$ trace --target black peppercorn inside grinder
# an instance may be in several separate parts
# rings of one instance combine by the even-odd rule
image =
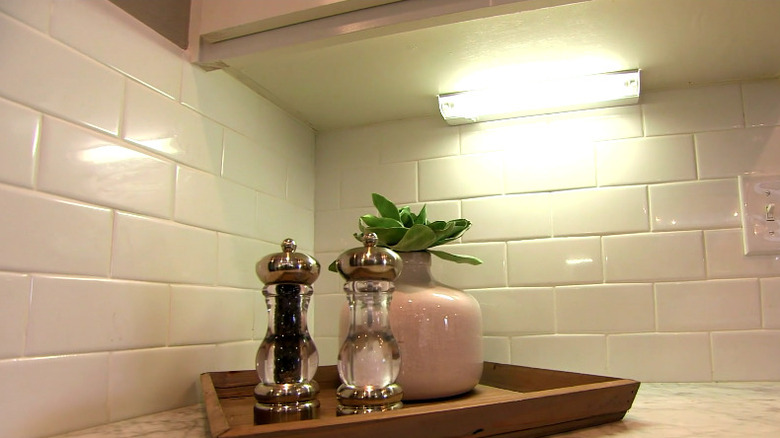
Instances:
[[[282,244],[282,252],[268,255],[259,261],[256,266],[257,275],[264,284],[263,293],[266,301],[268,321],[267,332],[257,352],[256,367],[260,382],[255,388],[254,424],[263,424],[318,418],[320,402],[316,399],[320,388],[313,378],[318,366],[318,354],[307,327],[307,309],[313,291],[311,284],[319,277],[320,265],[315,259],[305,254],[296,252],[296,243],[291,239],[285,239]]]

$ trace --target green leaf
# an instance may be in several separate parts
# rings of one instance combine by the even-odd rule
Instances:
[[[398,207],[392,202],[383,196],[376,193],[372,193],[372,198],[373,204],[379,213],[381,217],[390,218],[397,220],[398,222],[402,222],[400,216]]]
[[[414,223],[414,218],[409,206],[405,206],[400,209],[399,213],[403,226],[407,227],[411,227]]]
[[[390,247],[392,250],[405,252],[426,250],[432,244],[436,241],[436,234],[428,226],[416,224],[411,227],[403,238],[396,244]]]
[[[378,227],[387,228],[400,227],[404,227],[404,224],[395,219],[384,217],[378,217],[371,215],[364,215],[360,217],[360,221],[368,227]]]
[[[471,256],[454,254],[442,251],[434,250],[427,250],[432,254],[444,260],[457,262],[458,263],[464,263],[474,265],[479,265],[483,263],[479,258]]]
[[[423,206],[420,211],[419,214],[414,217],[414,224],[428,225],[427,214],[427,205],[423,205]]]
[[[377,246],[384,246],[388,247],[396,244],[403,239],[405,235],[409,232],[409,228],[402,227],[384,228],[366,227],[363,231],[363,233],[375,233],[378,239]],[[362,235],[361,240],[362,242]]]

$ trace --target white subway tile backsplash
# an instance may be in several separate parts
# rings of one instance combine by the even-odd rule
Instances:
[[[457,156],[420,161],[418,165],[419,193],[420,201],[442,200],[457,198],[466,198],[493,195],[503,193],[503,170],[504,156],[500,153],[481,154]]]
[[[609,282],[642,281],[685,280],[703,279],[705,275],[705,264],[704,249],[701,231],[688,231],[690,232],[647,233],[628,235],[604,236],[603,246],[605,265],[605,280]]]
[[[483,355],[484,361],[506,364],[511,364],[511,357],[510,338],[508,337],[483,336],[482,342],[483,346]]]
[[[563,238],[532,240],[508,243],[508,284],[512,286],[535,285],[554,285],[590,283],[599,283],[603,281],[600,237],[577,237],[575,238]]]
[[[266,304],[265,297],[261,292],[253,293],[254,302],[253,307],[254,311],[253,332],[253,340],[263,340],[267,331],[268,321],[268,314],[269,310]],[[313,309],[310,308],[311,313]]]
[[[400,163],[383,164],[375,166],[346,167],[342,169],[340,181],[340,204],[341,208],[366,207],[372,207],[372,193],[378,193],[393,201],[396,205],[401,206],[417,201],[417,164],[413,162],[404,162]]]
[[[649,92],[643,95],[642,105],[646,130],[645,135],[649,136],[719,130],[744,127],[741,92],[739,84],[728,84],[696,88],[670,90]]]
[[[744,101],[745,115],[746,126],[776,126],[780,125],[780,108],[777,104],[780,99],[780,79],[776,78],[777,79],[744,83],[742,85],[742,92]]]
[[[3,304],[0,308],[0,359],[18,357],[23,355],[30,298],[30,277],[26,275],[0,272],[0,300]]]
[[[117,213],[111,267],[112,277],[119,278],[179,283],[212,284],[216,281],[217,257],[217,233],[189,226],[122,213]]]
[[[219,125],[171,99],[141,85],[128,80],[124,114],[123,135],[125,139],[181,163],[215,174],[219,174],[222,161],[222,143],[223,129]]]
[[[244,237],[227,234],[219,233],[218,238],[218,264],[217,269],[218,275],[217,284],[242,288],[260,289],[264,285],[257,276],[255,269],[256,263],[269,254],[281,252],[281,241],[275,244]]]
[[[315,243],[314,234],[314,212],[297,206],[277,198],[260,193],[256,196],[258,200],[256,217],[259,230],[258,234],[260,238],[266,241],[280,244],[285,238],[291,238],[295,240],[299,251],[312,251]],[[358,227],[355,223],[355,232]]]
[[[339,169],[343,167],[357,167],[362,166],[371,167],[380,164],[381,152],[379,146],[380,139],[376,135],[377,125],[371,125],[356,128],[321,132],[317,133],[316,140],[316,159],[317,171]]]
[[[610,335],[607,339],[609,354],[609,375],[635,379],[645,382],[684,382],[707,381],[712,379],[709,335],[705,333],[683,333],[667,334],[650,333],[646,334],[632,334]]]
[[[671,136],[646,137],[596,143],[597,180],[600,186],[651,183],[696,179],[696,165],[694,153],[693,137],[689,135],[669,135]]]
[[[0,11],[4,12],[15,18],[44,32],[48,32],[50,15],[50,6],[53,0],[5,0],[0,3]]]
[[[347,303],[346,294],[342,293],[334,294],[318,294],[312,299],[315,303],[312,309],[309,310],[309,314],[314,318],[309,318],[309,331],[318,337],[331,337],[338,338],[340,334],[339,330],[342,314],[347,314]]]
[[[704,232],[706,249],[708,278],[746,277],[767,276],[777,276],[780,271],[780,257],[769,255],[745,256],[743,249],[743,239],[741,229],[731,230],[709,230]]]
[[[557,190],[595,186],[596,182],[595,156],[593,143],[569,138],[562,140],[546,140],[539,144],[528,144],[506,151],[503,161],[504,180],[506,193],[520,193]]]
[[[117,133],[124,85],[124,79],[117,73],[99,64],[0,13],[0,59],[13,60],[5,63],[0,72],[0,95],[40,110],[100,129],[113,134]]]
[[[700,178],[718,178],[731,177],[748,172],[780,172],[780,128],[774,127],[759,127],[746,129],[701,133],[695,134],[696,150]]]
[[[43,437],[97,425],[108,421],[109,417],[107,406],[108,368],[108,353],[76,355],[41,358],[0,361],[0,388],[3,388],[3,397],[0,397],[0,410],[4,419],[0,423],[0,437]]]
[[[337,365],[338,356],[342,342],[339,338],[333,337],[317,337],[313,339],[319,355],[319,366],[333,365]]]
[[[761,290],[762,315],[763,327],[765,328],[780,329],[780,277],[776,278],[766,278],[760,280]]]
[[[312,211],[315,209],[315,198],[316,180],[316,172],[313,160],[307,163],[303,162],[299,158],[295,161],[295,166],[290,166],[288,169],[286,193],[287,195],[287,201],[299,207]]]
[[[33,187],[34,165],[41,117],[38,113],[0,98],[0,132],[4,132],[0,140],[0,181],[20,186]]]
[[[652,227],[654,231],[668,231],[693,229],[729,228],[740,227],[740,210],[739,189],[736,179],[726,179],[664,184],[649,186],[650,211],[652,220]]]
[[[647,195],[645,186],[633,186],[631,187],[603,188],[556,192],[551,194],[552,226],[553,236],[559,236],[593,234],[606,234],[647,231],[649,229]]]
[[[340,168],[330,168],[326,169],[320,166],[317,166],[314,191],[315,207],[317,211],[329,211],[336,210],[340,207],[341,183],[341,172]]]
[[[260,345],[261,341],[244,341],[242,342],[235,342],[220,344],[216,345],[215,356],[215,367],[208,371],[225,371],[248,370],[253,370],[256,368],[255,361],[256,354]]]
[[[482,312],[483,326],[483,334],[491,336],[506,335],[555,333],[555,314],[553,288],[547,288],[530,288],[486,289],[471,290],[472,295],[478,300]],[[513,309],[509,313],[507,309]]]
[[[373,126],[373,135],[379,149],[381,163],[392,163],[444,157],[458,155],[460,149],[458,128],[447,125],[439,116],[410,119],[379,124]]]
[[[737,280],[717,280],[669,283],[659,283],[655,285],[656,294],[658,331],[698,331],[755,329],[761,327],[761,306],[758,281],[754,279],[741,279]]]
[[[539,335],[537,336],[524,336],[511,338],[511,364],[518,365],[566,371],[602,375],[607,375],[607,346],[604,335]]]
[[[147,26],[132,18],[116,6],[108,2],[95,1],[85,2],[78,0],[57,0],[52,3],[52,10],[50,32],[53,37],[76,49],[92,58],[153,87],[174,98],[178,98],[181,79],[181,67],[184,61],[183,51]],[[135,38],[126,38],[133,34]]]
[[[604,284],[606,285],[560,286],[555,288],[555,308],[558,333],[601,333],[644,332],[653,331],[655,327],[654,316],[654,301],[652,288],[651,284]]]
[[[175,167],[172,163],[145,154],[124,145],[119,141],[53,118],[45,117],[40,138],[38,174],[38,189],[101,205],[110,206],[133,212],[168,218],[173,214],[173,198]]]
[[[720,381],[745,381],[780,380],[780,368],[778,364],[780,360],[780,331],[757,330],[757,331],[716,332],[712,334],[713,380]]]
[[[177,171],[174,218],[178,221],[203,228],[217,230],[247,236],[257,236],[256,206],[255,202],[256,192],[248,188],[208,173],[179,166]]]
[[[375,209],[371,208],[353,208],[349,209],[326,211],[319,210],[316,212],[315,229],[315,247],[319,253],[321,251],[341,252],[347,249],[352,248],[360,244],[353,236],[353,233],[359,232],[358,223],[359,217],[365,214],[376,214]]]
[[[0,251],[0,269],[39,272],[62,273],[103,276],[108,273],[112,234],[112,218],[110,210],[72,202],[30,191],[0,185],[0,209],[3,213],[0,217],[0,242],[10,250]]]
[[[550,237],[552,233],[552,228],[550,208],[550,195],[546,193],[535,194],[515,195],[468,199],[462,201],[463,216],[472,222],[472,227],[463,237],[464,242],[492,240],[508,240],[538,237]]]
[[[170,298],[168,286],[161,284],[92,279],[43,276],[34,276],[26,345],[26,356],[36,356],[162,346],[166,344]]]
[[[222,176],[226,178],[260,191],[279,197],[285,195],[288,176],[288,167],[287,160],[284,155],[274,149],[260,144],[231,130],[226,130],[224,136],[224,158],[222,168]]]
[[[169,345],[178,345],[216,343],[242,340],[251,338],[252,334],[254,317],[253,313],[254,291],[219,287],[172,285],[170,301],[170,324]]]
[[[197,378],[200,374],[215,369],[215,345],[133,350],[111,353],[109,366],[108,403],[111,421],[126,419],[152,412],[157,412],[198,403],[200,391]]]
[[[443,283],[452,287],[463,289],[478,288],[506,287],[506,269],[505,244],[500,242],[485,243],[451,244],[436,247],[432,249],[457,254],[474,256],[482,260],[483,264],[477,265],[462,264],[443,260],[436,256],[432,256],[432,273],[434,278]]]

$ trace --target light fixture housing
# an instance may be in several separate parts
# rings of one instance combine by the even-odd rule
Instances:
[[[454,125],[527,116],[595,108],[634,104],[638,102],[640,91],[640,69],[629,70],[562,79],[520,83],[507,86],[438,95],[439,109],[447,124]]]

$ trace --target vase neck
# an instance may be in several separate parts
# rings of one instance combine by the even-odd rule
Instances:
[[[423,251],[416,252],[400,252],[399,254],[403,262],[403,267],[399,276],[395,282],[400,284],[427,285],[436,283],[432,277],[431,272],[431,254]]]

